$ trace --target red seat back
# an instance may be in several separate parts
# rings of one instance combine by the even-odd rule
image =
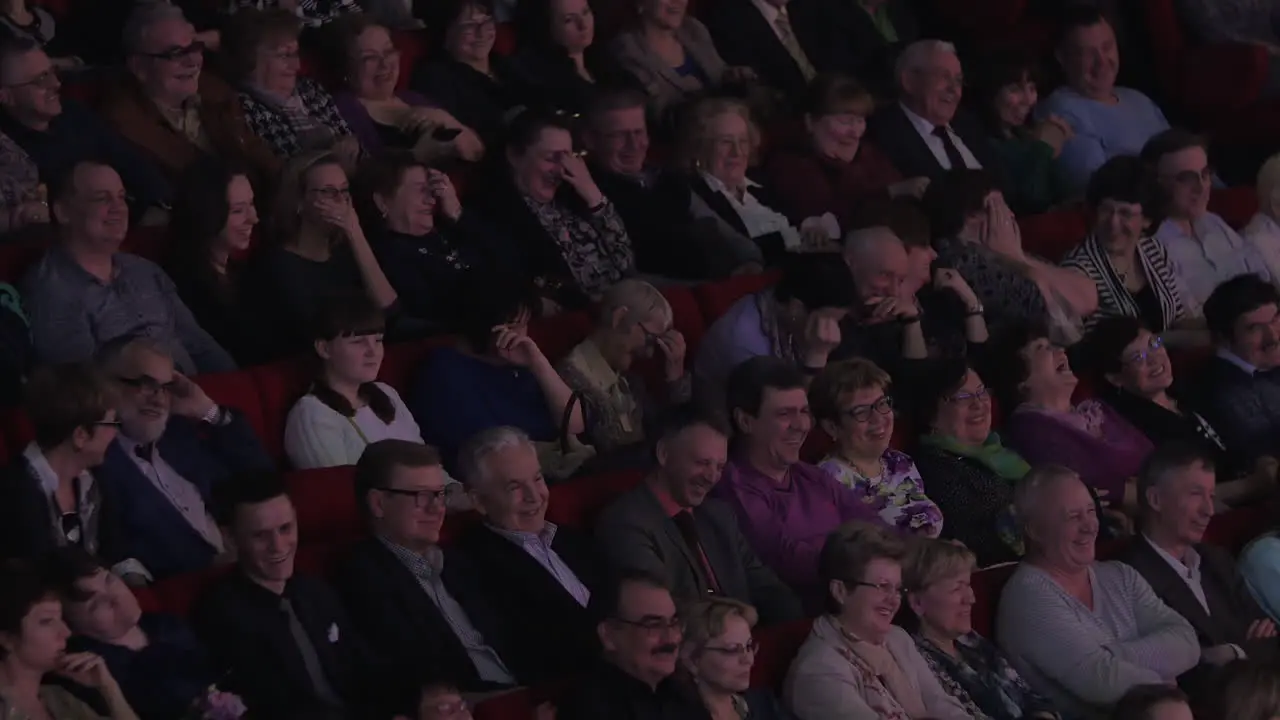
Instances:
[[[283,437],[287,415],[294,402],[305,393],[310,383],[310,359],[295,359],[253,367],[250,371],[258,389],[264,434],[261,439],[274,458],[283,459]]]
[[[263,416],[259,389],[251,371],[242,370],[230,372],[197,375],[193,379],[215,403],[234,409],[242,413],[254,431],[257,437],[265,441],[269,436],[269,429]]]
[[[536,705],[532,691],[527,688],[519,688],[488,699],[476,705],[473,713],[475,720],[534,720]]]
[[[1042,257],[1052,262],[1057,263],[1083,240],[1088,231],[1088,220],[1084,212],[1077,210],[1062,210],[1017,219],[1022,237],[1023,249],[1028,253]]]
[[[517,31],[514,23],[500,23],[497,28],[493,52],[501,56],[510,56],[516,51],[518,43]]]
[[[121,251],[141,257],[158,264],[163,264],[166,258],[166,252],[169,230],[167,226],[141,226],[132,228],[121,245]]]
[[[1259,205],[1255,187],[1250,186],[1241,186],[1237,187],[1212,190],[1209,203],[1209,209],[1222,217],[1232,227],[1238,230],[1244,227],[1258,210]]]
[[[975,603],[972,609],[972,625],[974,630],[986,638],[993,638],[997,606],[1002,589],[1017,567],[1016,562],[976,571],[971,578],[972,585],[975,595]]]
[[[29,241],[0,244],[0,281],[12,283],[17,283],[22,277],[30,266],[40,259],[49,243],[42,241]]]
[[[528,333],[551,363],[557,362],[562,358],[589,334],[592,328],[592,316],[583,310],[535,320],[530,323]]]
[[[359,500],[355,495],[353,466],[333,467],[293,471],[286,474],[285,483],[296,510],[300,537],[305,544],[325,544],[351,541],[360,536],[364,529]]]
[[[426,55],[428,48],[427,35],[425,30],[411,30],[401,29],[392,31],[392,39],[395,46],[400,52],[399,74],[397,82],[397,90],[403,90],[408,87],[415,67],[419,61]]]
[[[212,568],[199,572],[180,575],[160,581],[149,588],[162,612],[183,617],[187,617],[196,601],[212,584],[232,571],[234,566],[228,565]]]
[[[411,382],[414,373],[431,350],[455,342],[453,337],[439,337],[420,341],[387,345],[382,364],[378,376],[379,380],[393,387],[403,396]]]
[[[553,522],[582,530],[589,529],[600,511],[613,500],[640,482],[644,476],[640,471],[628,470],[611,473],[578,478],[553,486],[550,491],[547,519]]]
[[[813,619],[805,618],[787,623],[755,630],[754,636],[759,644],[751,674],[751,686],[780,688],[790,665],[811,631]]]

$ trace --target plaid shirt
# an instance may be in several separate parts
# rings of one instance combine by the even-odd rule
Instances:
[[[304,132],[309,128],[303,128],[293,119],[291,109],[273,103],[254,92],[242,90],[239,96],[245,119],[251,131],[265,140],[276,155],[282,158],[289,158],[311,148],[304,144]],[[316,81],[306,78],[298,78],[295,94],[313,122],[313,127],[321,127],[330,131],[334,140],[350,135],[351,131],[335,105],[332,96]]]
[[[297,0],[297,14],[306,27],[318,27],[342,15],[362,12],[362,8],[357,4],[356,0]],[[265,9],[274,9],[279,7],[279,0],[232,0],[230,10],[233,14],[238,9],[248,8]]]

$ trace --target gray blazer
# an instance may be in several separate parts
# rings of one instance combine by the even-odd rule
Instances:
[[[695,570],[697,560],[671,519],[646,483],[642,483],[613,502],[599,517],[594,533],[612,567],[648,571],[666,579],[676,600],[690,600],[706,596],[708,589]],[[763,624],[775,624],[803,617],[800,600],[756,555],[741,532],[732,509],[721,501],[709,498],[693,510],[700,543],[724,595],[755,606]]]
[[[618,63],[639,81],[649,96],[651,108],[657,117],[689,95],[709,90],[695,76],[681,76],[650,49],[639,27],[619,34],[611,44],[611,51]],[[707,28],[694,17],[686,17],[676,34],[688,57],[699,66],[712,83],[719,84],[727,65],[719,54]]]

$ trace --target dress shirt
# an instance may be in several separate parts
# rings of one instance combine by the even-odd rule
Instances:
[[[583,607],[587,606],[590,596],[590,592],[573,571],[551,547],[558,527],[554,523],[548,521],[541,532],[535,533],[509,530],[490,525],[490,529],[518,546],[550,573],[565,590]]]
[[[442,580],[441,575],[445,558],[442,550],[436,545],[423,555],[378,536],[378,538],[413,575],[423,590],[437,607],[454,633],[465,648],[479,675],[482,680],[505,685],[514,685],[516,680],[493,648],[487,644],[479,631],[474,627],[462,606],[452,597]]]
[[[945,145],[941,138],[934,134],[937,126],[912,111],[904,105],[901,105],[903,112],[941,166],[945,169],[952,169],[952,164],[947,154]],[[960,137],[948,125],[945,129],[965,163],[966,167],[970,169],[982,169],[982,165]]]
[[[750,179],[746,180],[746,189],[741,199],[722,181],[708,173],[702,172],[701,177],[711,190],[723,195],[742,221],[750,237],[754,239],[776,232],[782,233],[785,247],[794,247],[800,244],[800,237],[798,232],[784,215],[760,203],[751,192],[751,188],[761,186]]]
[[[1234,353],[1224,348],[1218,348],[1215,352],[1216,356],[1237,367],[1248,375],[1252,377],[1257,375],[1261,372],[1258,367],[1244,360]]]
[[[49,502],[53,517],[53,530],[57,537],[59,547],[69,543],[84,546],[92,552],[97,552],[96,537],[91,543],[86,536],[96,527],[96,517],[100,507],[92,500],[93,476],[87,471],[82,471],[77,479],[76,486],[77,494],[73,514],[77,515],[82,537],[76,540],[67,537],[66,532],[60,521],[60,513],[54,496],[61,482],[37,444],[33,441],[24,449],[23,456],[39,481],[42,492]]]
[[[220,554],[224,551],[222,535],[206,507],[204,499],[194,484],[184,478],[160,456],[159,448],[153,443],[149,449],[122,434],[117,436],[117,441],[126,454],[151,483],[180,513],[193,529]]]
[[[1154,550],[1178,575],[1185,582],[1192,593],[1204,609],[1207,616],[1211,613],[1203,587],[1200,565],[1200,555],[1191,547],[1187,547],[1185,562],[1174,557],[1144,534],[1143,538]],[[1246,654],[1241,646],[1231,643],[1230,647],[1234,650],[1238,658],[1244,658]]]
[[[1210,212],[1195,220],[1190,232],[1185,231],[1181,225],[1171,220],[1163,222],[1154,236],[1165,247],[1176,274],[1193,297],[1194,302],[1201,306],[1219,284],[1241,274],[1254,273],[1266,280],[1274,282],[1262,255],[1253,244],[1248,242],[1216,214]]]

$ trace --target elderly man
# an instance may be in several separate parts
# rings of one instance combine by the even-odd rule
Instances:
[[[520,675],[525,682],[539,684],[578,674],[595,654],[594,626],[586,609],[602,566],[590,539],[546,520],[549,492],[540,468],[536,448],[525,432],[513,427],[497,427],[483,431],[466,443],[458,459],[465,483],[483,520],[459,539],[450,550],[467,554],[475,567],[484,569],[475,581],[492,600],[493,606],[511,625],[510,648],[505,657],[516,668],[529,668]]]
[[[171,279],[151,261],[118,251],[129,227],[125,191],[118,174],[109,166],[94,162],[82,162],[73,167],[61,184],[54,187],[52,210],[63,230],[62,238],[26,273],[22,283],[28,310],[35,352],[45,362],[68,362],[89,360],[104,343],[123,336],[147,336],[166,344],[179,369],[186,373],[234,371],[234,361],[198,323],[179,297]]]
[[[1194,629],[1183,617],[1163,603],[1136,569],[1119,562],[1096,562],[1094,549],[1099,525],[1091,492],[1071,469],[1052,465],[1035,468],[1016,485],[1014,509],[1023,526],[1027,555],[1004,587],[998,606],[996,637],[1015,668],[1036,690],[1050,699],[1066,718],[1090,718],[1102,715],[1133,687],[1145,684],[1169,684],[1198,663],[1201,653]]]
[[[273,463],[242,414],[213,402],[200,386],[176,371],[173,360],[164,346],[145,338],[121,339],[105,345],[99,356],[100,371],[115,383],[119,395],[117,415],[121,426],[102,463],[92,472],[103,487],[104,504],[116,520],[124,556],[139,560],[155,579],[206,569],[219,558],[230,557],[207,507],[217,487],[235,474],[272,469]]]
[[[1169,127],[1168,121],[1152,100],[1138,90],[1115,86],[1120,61],[1115,31],[1104,15],[1093,5],[1079,3],[1066,10],[1060,20],[1056,57],[1064,72],[1067,82],[1042,101],[1037,109],[1037,117],[1057,116],[1069,123],[1075,135],[1065,144],[1057,161],[1066,180],[1079,195],[1083,195],[1092,172],[1117,155],[1137,155],[1149,138]]]
[[[889,158],[904,177],[937,177],[947,170],[963,168],[988,170],[997,174],[1001,171],[977,121],[960,109],[964,79],[960,61],[952,44],[938,40],[919,40],[907,46],[897,60],[894,73],[899,86],[900,101],[873,115],[868,124],[869,137]]]
[[[732,509],[721,500],[706,497],[720,478],[727,460],[728,445],[726,429],[716,420],[687,406],[671,412],[658,436],[656,449],[657,465],[644,482],[615,500],[598,518],[594,532],[613,567],[640,569],[666,579],[673,595],[682,601],[693,601],[709,594],[724,596],[755,605],[764,623],[782,623],[802,616],[802,608],[795,594],[760,560],[741,531]]]
[[[185,169],[203,155],[215,155],[251,169],[256,188],[264,189],[272,186],[281,166],[265,142],[247,128],[236,92],[214,75],[202,72],[205,46],[179,8],[167,3],[140,4],[126,26],[124,37],[128,74],[119,85],[109,91],[102,112],[125,138],[144,149],[175,183]]]

